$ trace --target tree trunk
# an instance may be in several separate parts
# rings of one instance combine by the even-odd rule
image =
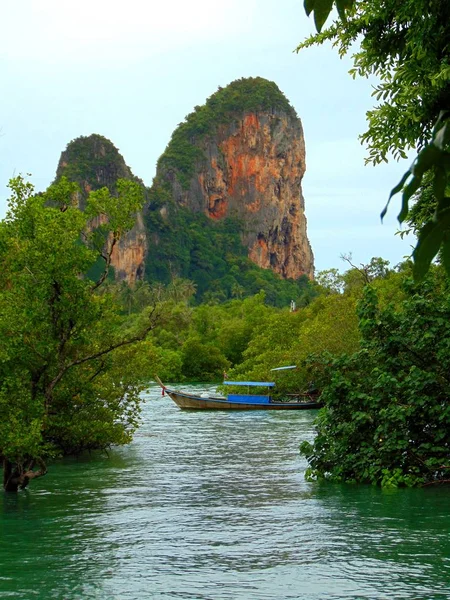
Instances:
[[[31,461],[24,470],[23,465],[15,465],[10,461],[5,458],[3,460],[3,487],[5,492],[18,492],[19,487],[22,489],[26,488],[30,480],[36,478],[43,476],[48,472],[45,463],[39,459],[40,470],[34,471],[33,469],[35,461]]]
[[[14,477],[13,468],[12,463],[8,460],[4,458],[3,461],[3,487],[6,492],[18,492],[18,482],[16,482],[16,477]]]

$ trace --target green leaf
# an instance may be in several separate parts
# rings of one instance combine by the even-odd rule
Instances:
[[[441,158],[442,152],[432,144],[429,144],[420,152],[411,169],[405,174],[400,182],[392,191],[389,200],[396,193],[401,190],[409,175],[412,174],[413,178],[404,189],[402,199],[402,206],[398,218],[399,222],[403,223],[407,216],[409,211],[409,200],[420,187],[424,173],[438,164]],[[387,209],[388,204],[381,215],[383,217]]]
[[[425,224],[419,233],[417,245],[413,253],[414,263],[413,273],[416,280],[421,281],[427,272],[433,259],[437,254],[444,238],[445,231],[450,225],[450,209],[447,208],[438,214],[434,220]]]
[[[413,165],[412,171],[413,175],[421,178],[425,172],[432,168],[439,160],[441,152],[434,144],[435,143],[430,143],[419,153],[416,160]]]
[[[352,0],[336,0],[336,5],[338,12],[339,16],[343,22],[346,22],[346,10],[350,9],[351,8],[353,3]]]
[[[448,173],[446,167],[439,167],[435,169],[435,174],[433,184],[433,190],[434,194],[438,201],[444,197],[448,179]]]
[[[354,0],[336,0],[336,5],[339,15],[343,22],[346,22],[346,11],[348,11],[352,8],[354,4]]]
[[[434,136],[434,143],[440,150],[444,150],[450,142],[450,121],[447,121],[438,129]]]
[[[333,0],[315,0],[314,7],[314,19],[317,31],[320,32],[332,9],[333,4]]]
[[[450,237],[448,233],[444,236],[444,240],[443,242],[441,251],[442,261],[445,269],[448,275],[450,275]]]
[[[437,120],[433,129],[433,139],[435,139],[438,135],[441,128],[442,128],[446,121],[450,120],[450,110],[442,110],[439,114],[439,116]],[[447,138],[447,142],[449,141]]]
[[[418,177],[414,177],[411,181],[405,188],[402,197],[402,205],[401,210],[397,218],[398,218],[399,223],[403,223],[408,213],[409,209],[409,200],[418,189],[420,186],[422,180],[422,176]]]
[[[308,17],[310,14],[314,9],[316,0],[304,0],[304,8],[307,15]]]
[[[439,199],[437,208],[436,213],[436,219],[440,220],[440,215],[443,214],[445,215],[446,211],[450,208],[450,197],[443,197]]]
[[[402,190],[405,183],[411,174],[411,170],[410,168],[403,176],[399,183],[392,189],[387,203],[380,215],[381,221],[383,221],[383,219],[386,214],[391,200],[393,196]]]

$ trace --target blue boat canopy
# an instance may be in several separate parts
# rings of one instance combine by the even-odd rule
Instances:
[[[226,381],[222,382],[226,385],[243,386],[250,386],[259,387],[263,386],[268,387],[274,387],[276,383],[272,382],[246,382],[238,381],[240,382],[232,381]]]

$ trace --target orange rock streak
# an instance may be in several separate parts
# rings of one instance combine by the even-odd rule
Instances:
[[[273,270],[284,278],[297,278],[305,273],[312,278],[314,270],[312,253],[307,236],[301,183],[305,168],[305,152],[303,134],[300,119],[280,111],[262,112],[243,114],[240,119],[218,126],[216,133],[202,140],[202,150],[208,160],[200,167],[191,183],[190,191],[173,190],[177,201],[184,206],[191,206],[193,211],[202,211],[213,220],[219,220],[231,215],[238,217],[244,225],[242,241],[248,248],[248,257],[260,267]]]
[[[305,169],[304,143],[300,122],[293,124],[288,117],[263,113],[251,113],[245,115],[233,128],[228,125],[220,125],[217,137],[210,141],[206,151],[210,158],[208,166],[198,174],[198,184],[205,200],[205,213],[214,220],[222,219],[232,212],[242,218],[248,231],[243,240],[248,246],[250,259],[262,268],[269,268],[286,278],[297,278],[304,273],[313,277],[313,259],[306,233],[306,224],[301,193],[301,182]]]

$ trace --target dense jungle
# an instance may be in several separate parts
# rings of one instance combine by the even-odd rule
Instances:
[[[97,135],[75,139],[62,155],[54,183],[39,195],[22,175],[12,180],[8,213],[0,225],[0,447],[4,489],[14,491],[46,473],[49,459],[129,443],[138,424],[142,391],[156,373],[165,380],[218,382],[226,371],[232,377],[270,378],[270,368],[293,363],[298,368],[279,382],[280,392],[316,386],[324,406],[316,421],[317,437],[302,442],[301,451],[309,460],[308,478],[396,486],[429,485],[448,481],[450,407],[448,401],[450,236],[448,183],[450,130],[447,3],[418,1],[377,3],[336,1],[339,19],[323,30],[333,2],[314,0],[305,3],[306,12],[314,14],[317,32],[299,45],[298,52],[331,40],[342,56],[360,39],[361,51],[353,55],[352,76],[378,76],[374,94],[381,103],[368,113],[368,130],[361,138],[368,148],[368,161],[377,164],[391,154],[400,159],[408,150],[418,149],[414,163],[390,194],[402,194],[399,220],[418,240],[411,257],[393,267],[380,257],[365,265],[350,256],[343,257],[349,267],[343,274],[333,269],[314,274],[312,251],[307,240],[301,182],[305,167],[302,127],[295,111],[274,83],[259,77],[240,79],[217,91],[178,126],[159,162],[151,188],[133,175],[109,140]],[[271,157],[263,167],[260,156]],[[242,158],[243,143],[249,152]]]

